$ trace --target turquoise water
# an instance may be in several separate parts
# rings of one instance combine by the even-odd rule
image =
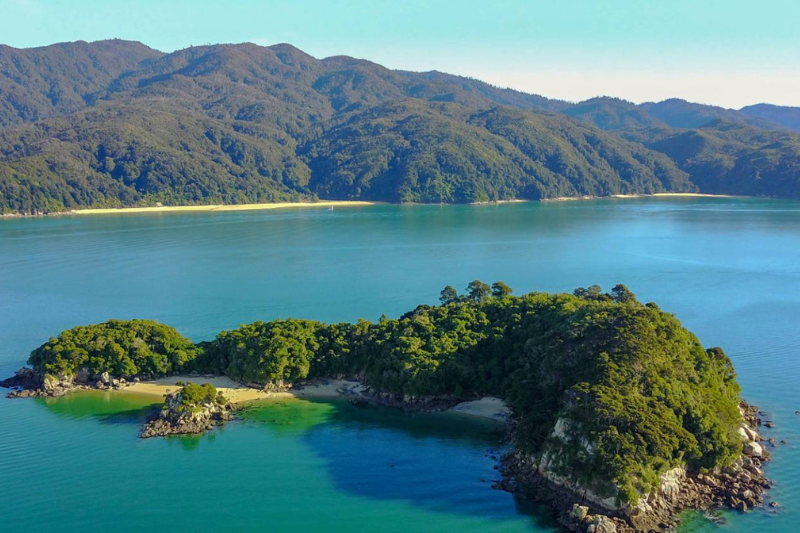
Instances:
[[[112,318],[147,317],[171,324],[196,341],[211,338],[217,331],[250,321],[290,316],[335,321],[398,315],[420,303],[434,303],[443,285],[465,286],[471,279],[503,280],[517,290],[571,291],[575,286],[626,284],[644,301],[654,301],[676,315],[708,345],[722,345],[734,361],[745,396],[769,412],[777,427],[770,435],[789,442],[779,446],[767,473],[777,482],[770,496],[783,504],[779,513],[723,514],[728,523],[719,527],[696,515],[687,519],[687,531],[793,531],[800,504],[800,393],[800,203],[761,200],[696,198],[617,200],[488,206],[377,206],[366,208],[49,218],[0,221],[0,373],[7,375],[23,364],[30,350],[65,328]],[[147,408],[147,397],[96,394],[49,401],[0,399],[0,530],[140,530],[146,527],[183,531],[269,528],[276,531],[553,531],[545,512],[488,487],[495,474],[496,435],[484,425],[444,416],[356,410],[341,404],[289,402],[253,407],[244,418],[202,438],[137,440],[139,423]]]

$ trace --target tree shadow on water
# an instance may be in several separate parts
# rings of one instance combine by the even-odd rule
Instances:
[[[463,514],[496,520],[515,520],[521,515],[529,517],[535,530],[557,528],[548,509],[517,499],[511,494],[491,488],[493,482],[502,478],[496,469],[504,449],[501,441],[503,427],[495,422],[455,413],[406,413],[398,410],[378,407],[357,408],[347,404],[337,404],[337,409],[327,417],[326,423],[315,426],[304,435],[304,439],[315,453],[324,459],[328,470],[339,488],[354,495],[378,500],[400,500],[427,510],[451,514]]]

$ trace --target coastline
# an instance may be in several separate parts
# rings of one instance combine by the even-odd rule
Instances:
[[[342,398],[362,399],[366,401],[377,400],[367,394],[367,387],[358,381],[342,379],[328,379],[320,380],[295,388],[282,391],[267,391],[242,384],[224,376],[199,376],[179,375],[132,383],[116,392],[146,395],[160,398],[179,389],[177,382],[191,382],[199,384],[211,383],[234,405],[253,401],[284,398],[309,399]],[[501,399],[493,397],[484,397],[479,399],[462,402],[443,410],[443,411],[463,414],[505,423],[510,415],[510,410]]]
[[[351,207],[376,205],[376,202],[362,201],[344,201],[325,200],[316,202],[288,202],[241,204],[223,204],[201,205],[142,207],[114,208],[102,208],[73,210],[58,214],[82,216],[86,215],[123,214],[150,213],[183,212],[208,212],[266,210],[290,208],[327,207]]]
[[[255,203],[245,204],[218,204],[196,205],[164,206],[108,208],[89,208],[43,213],[26,214],[18,213],[0,213],[0,220],[5,219],[47,217],[128,214],[187,212],[217,212],[267,210],[291,208],[348,207],[358,207],[384,204],[385,202],[346,200],[322,200],[314,202],[307,201],[297,202]]]
[[[77,209],[48,213],[25,214],[15,213],[6,213],[0,214],[0,220],[5,219],[62,216],[85,216],[90,215],[129,214],[187,212],[216,212],[265,210],[299,208],[311,208],[360,207],[378,205],[454,205],[487,206],[505,204],[539,202],[543,203],[609,199],[664,198],[724,198],[731,199],[755,198],[751,196],[697,193],[665,193],[647,194],[619,194],[607,196],[596,196],[588,195],[582,196],[545,198],[537,200],[517,199],[509,199],[461,204],[394,204],[387,202],[351,200],[322,200],[315,202],[285,202],[242,204],[221,204],[166,206],[107,208],[95,208]]]
[[[619,194],[607,196],[593,196],[559,197],[549,198],[538,200],[541,202],[559,202],[589,200],[612,199],[660,198],[724,198],[728,199],[737,198],[754,198],[749,196],[743,196],[719,194],[695,193],[672,193],[667,192],[663,193],[643,194]]]

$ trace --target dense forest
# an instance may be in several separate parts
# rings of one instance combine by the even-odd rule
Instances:
[[[622,284],[605,294],[598,286],[577,289],[574,294],[532,293],[517,297],[502,281],[491,285],[475,280],[461,294],[449,285],[441,292],[441,305],[421,305],[397,319],[333,324],[294,319],[258,322],[220,333],[214,340],[194,345],[172,328],[147,320],[114,321],[67,330],[32,352],[29,363],[39,372],[72,375],[109,373],[117,377],[152,376],[191,371],[222,374],[246,383],[293,383],[308,379],[343,376],[361,379],[375,392],[390,393],[407,402],[425,398],[471,399],[483,395],[504,397],[515,415],[517,447],[536,455],[547,448],[558,472],[607,496],[616,496],[621,502],[633,502],[657,483],[659,473],[681,463],[695,470],[728,464],[740,454],[738,388],[731,362],[719,348],[706,349],[673,315],[663,312],[654,303],[643,304]],[[560,419],[570,426],[567,445],[554,447],[554,428]]]
[[[200,46],[164,54],[137,42],[112,41],[62,43],[42,48],[18,49],[0,45],[0,213],[56,212],[81,207],[234,203],[327,199],[358,199],[394,202],[463,203],[506,199],[667,192],[698,192],[800,197],[798,109],[775,106],[750,106],[739,111],[675,100],[637,105],[610,97],[570,103],[492,86],[481,81],[435,72],[393,71],[368,61],[340,56],[318,60],[287,44],[263,47],[252,44]]]

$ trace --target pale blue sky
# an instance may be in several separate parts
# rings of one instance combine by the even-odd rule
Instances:
[[[459,0],[346,0],[232,0],[221,2],[198,0],[0,0],[0,42],[18,47],[38,46],[62,41],[91,40],[115,37],[137,40],[166,52],[192,45],[223,42],[291,43],[317,57],[342,54],[370,59],[392,68],[444,71],[476,77],[498,85],[571,100],[606,94],[637,101],[656,100],[672,96],[733,107],[764,101],[788,105],[800,105],[800,3],[788,0],[743,1],[739,0]]]

